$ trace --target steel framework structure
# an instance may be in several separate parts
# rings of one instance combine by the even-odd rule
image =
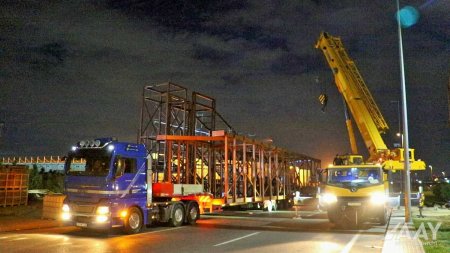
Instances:
[[[153,158],[154,182],[167,182],[181,184],[202,184],[205,191],[212,193],[215,199],[221,199],[223,204],[229,205],[259,202],[267,200],[284,200],[294,191],[308,185],[311,177],[317,179],[317,170],[320,166],[320,160],[304,155],[294,153],[272,146],[271,144],[236,135],[234,130],[216,110],[215,100],[208,96],[194,92],[189,100],[187,89],[180,85],[169,82],[144,87],[142,102],[139,142],[146,144]]]
[[[234,131],[232,127],[218,114],[215,108],[215,99],[197,92],[192,92],[191,101],[188,97],[188,92],[186,88],[180,85],[171,82],[161,83],[161,84],[145,86],[143,90],[141,113],[141,118],[138,142],[145,144],[151,153],[155,154],[154,158],[156,171],[162,171],[167,165],[164,158],[168,151],[165,142],[156,141],[158,135],[209,136],[216,128],[216,124],[220,125],[221,129],[225,129],[230,132]],[[179,150],[179,152],[190,152],[192,157],[193,148],[185,147],[187,149]]]
[[[293,192],[310,183],[309,178],[317,176],[317,170],[320,166],[320,160],[315,159],[308,156],[294,153],[273,146],[269,144],[233,134],[228,134],[224,131],[214,131],[212,136],[196,136],[162,135],[157,136],[157,141],[166,143],[168,152],[165,158],[166,167],[162,177],[155,176],[155,180],[183,184],[203,184],[205,191],[211,192],[216,199],[223,199],[223,204],[230,205],[259,202],[267,200],[285,200]],[[302,170],[310,172],[302,178],[298,175]],[[191,154],[181,151],[192,149],[196,151]],[[190,161],[194,161],[194,166],[190,166]]]

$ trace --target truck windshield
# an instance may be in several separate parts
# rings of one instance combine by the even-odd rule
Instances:
[[[104,150],[98,149],[81,149],[69,154],[66,164],[66,174],[70,175],[83,176],[104,176],[108,175],[109,171],[111,157],[110,153]]]
[[[376,167],[372,168],[350,167],[352,168],[328,168],[328,177],[327,184],[332,185],[343,187],[365,187],[382,183],[382,174],[381,169]]]

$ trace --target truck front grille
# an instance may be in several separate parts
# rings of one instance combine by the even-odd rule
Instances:
[[[93,220],[92,219],[91,217],[81,216],[76,216],[75,218],[74,216],[74,221],[76,222],[85,223],[89,223]]]
[[[93,214],[95,210],[96,206],[94,205],[76,204],[75,203],[71,205],[71,210],[72,208],[73,212],[78,213]]]

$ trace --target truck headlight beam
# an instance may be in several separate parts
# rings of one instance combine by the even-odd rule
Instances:
[[[323,199],[325,203],[330,204],[337,202],[337,198],[336,195],[328,193],[327,193],[323,195]]]
[[[101,223],[107,222],[108,220],[108,216],[106,215],[97,215],[96,218],[96,222]]]
[[[109,211],[109,206],[99,206],[97,209],[96,213],[100,215],[104,215],[109,214],[110,210]]]
[[[385,203],[386,201],[386,197],[384,193],[380,192],[376,192],[372,194],[370,200],[371,203],[377,205],[381,205]]]
[[[61,219],[64,221],[68,221],[72,219],[71,218],[70,208],[68,204],[63,204],[62,209]]]

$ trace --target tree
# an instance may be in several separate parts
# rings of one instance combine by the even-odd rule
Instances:
[[[33,167],[30,172],[29,177],[29,184],[28,188],[31,189],[42,189],[42,178],[39,172],[38,168],[36,164],[33,164]]]
[[[445,202],[450,200],[450,184],[448,183],[442,183],[441,189],[440,198]]]
[[[58,193],[62,193],[63,191],[64,175],[56,172],[55,171],[51,171],[48,176],[47,187],[51,192]]]
[[[432,190],[434,195],[435,195],[437,201],[441,202],[445,202],[449,200],[450,200],[450,184],[446,183],[439,183],[434,186]]]

